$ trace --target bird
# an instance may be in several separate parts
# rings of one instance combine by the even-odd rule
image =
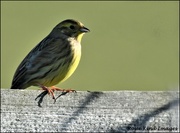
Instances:
[[[54,91],[62,91],[67,93],[70,92],[75,92],[75,90],[69,89],[63,89],[53,86],[59,84],[57,83],[61,83],[70,77],[78,66],[81,56],[81,42],[82,38],[85,33],[90,32],[90,30],[83,25],[80,21],[72,19],[66,19],[61,22],[55,26],[49,34],[32,49],[22,61],[16,70],[12,80],[11,89],[25,89],[31,86],[41,87],[40,88],[45,91],[55,99]]]

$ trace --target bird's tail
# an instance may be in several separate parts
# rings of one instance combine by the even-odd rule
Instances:
[[[26,87],[21,83],[17,82],[12,84],[10,89],[24,89],[28,87]]]

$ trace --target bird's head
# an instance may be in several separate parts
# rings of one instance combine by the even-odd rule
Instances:
[[[65,20],[61,22],[57,25],[54,28],[52,32],[55,31],[55,34],[62,35],[62,34],[69,37],[73,37],[76,38],[77,41],[81,42],[81,41],[83,34],[90,31],[88,28],[84,27],[84,25],[80,22],[72,19],[68,19],[66,20]]]

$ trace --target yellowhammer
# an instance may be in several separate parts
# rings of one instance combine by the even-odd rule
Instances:
[[[68,19],[61,22],[53,28],[49,35],[44,38],[38,45],[33,48],[20,64],[16,71],[14,76],[13,79],[11,89],[24,89],[31,86],[38,86],[52,95],[53,99],[55,99],[54,92],[56,90],[66,92],[73,92],[76,90],[64,90],[53,86],[63,81],[70,77],[77,67],[79,63],[81,56],[81,41],[83,34],[90,31],[88,28],[84,27],[84,25],[80,22],[72,19]]]

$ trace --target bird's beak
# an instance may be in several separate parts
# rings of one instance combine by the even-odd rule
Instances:
[[[85,27],[83,27],[79,30],[84,33],[89,32],[91,31],[87,28]]]

